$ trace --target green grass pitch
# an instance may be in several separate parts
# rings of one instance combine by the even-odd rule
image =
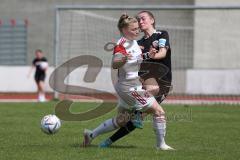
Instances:
[[[50,102],[46,103],[0,103],[0,160],[11,160],[15,159],[20,160],[83,160],[108,160],[106,159],[121,160],[127,159],[136,160],[144,160],[148,159],[155,160],[161,159],[166,160],[235,160],[240,159],[240,106],[234,105],[194,105],[190,106],[176,105],[162,105],[167,112],[168,122],[167,135],[166,139],[168,144],[176,148],[176,151],[159,151],[154,148],[155,142],[155,136],[152,127],[151,118],[147,117],[142,130],[138,129],[114,144],[111,148],[103,149],[98,148],[97,145],[111,133],[100,136],[93,141],[93,145],[88,148],[81,148],[80,145],[82,141],[82,132],[84,128],[92,129],[102,122],[102,121],[115,115],[116,109],[96,119],[84,122],[63,122],[62,126],[57,134],[53,135],[46,135],[40,129],[40,121],[43,116],[47,114],[54,113],[54,107],[57,102]],[[77,112],[87,110],[97,105],[93,103],[75,103],[72,108],[72,112]]]

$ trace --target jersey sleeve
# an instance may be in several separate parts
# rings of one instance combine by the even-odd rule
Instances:
[[[127,52],[125,48],[122,44],[118,44],[120,45],[117,45],[114,47],[113,54],[120,53],[126,56],[127,54]]]
[[[161,31],[161,33],[159,37],[158,44],[159,48],[170,48],[169,37],[169,36],[167,31]]]

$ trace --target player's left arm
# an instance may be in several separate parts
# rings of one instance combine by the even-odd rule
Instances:
[[[156,48],[151,47],[149,53],[150,53],[149,57],[153,59],[161,59],[166,57],[167,51],[170,47],[169,42],[169,36],[167,32],[165,30],[161,35],[161,36],[158,41],[158,44],[159,50],[155,49]]]

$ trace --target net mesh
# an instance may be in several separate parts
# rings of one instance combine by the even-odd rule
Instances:
[[[172,52],[173,84],[174,89],[171,93],[172,96],[177,96],[182,97],[191,95],[191,99],[197,99],[204,96],[204,99],[217,99],[218,102],[223,97],[229,100],[239,100],[240,88],[240,73],[240,56],[239,52],[240,46],[238,43],[240,39],[240,23],[238,20],[240,14],[240,10],[223,9],[207,10],[197,10],[192,9],[184,10],[165,9],[163,10],[149,10],[154,14],[156,21],[156,29],[161,30],[167,30],[169,33]],[[67,10],[58,10],[59,20],[57,23],[57,33],[59,38],[57,42],[56,65],[58,66],[70,59],[82,55],[92,55],[97,57],[103,61],[103,73],[100,74],[95,84],[87,83],[82,80],[83,71],[78,69],[69,75],[66,83],[74,83],[80,85],[86,85],[93,88],[99,88],[110,92],[114,92],[113,86],[107,83],[111,81],[110,63],[111,63],[112,52],[103,48],[107,46],[111,48],[110,43],[115,42],[120,36],[117,27],[118,20],[121,14],[125,13],[134,16],[141,10],[116,10],[118,9],[98,10],[69,9]],[[86,58],[85,61],[90,63],[91,59]]]

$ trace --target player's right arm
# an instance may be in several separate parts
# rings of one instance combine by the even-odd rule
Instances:
[[[114,69],[118,69],[120,68],[126,63],[127,59],[127,54],[126,50],[123,45],[116,45],[114,48],[112,60],[112,68]]]
[[[35,64],[35,58],[32,63],[31,67],[27,75],[28,79],[29,78],[32,72],[35,68],[36,67]]]
[[[31,74],[35,67],[35,66],[32,65],[28,73],[27,77],[29,78]]]
[[[166,57],[167,51],[170,47],[169,40],[169,36],[167,31],[162,31],[162,32],[158,41],[157,47],[158,45],[159,49],[160,50],[157,50],[153,47],[151,45],[150,50],[150,52],[149,50],[150,53],[149,57],[153,59],[162,59]]]

